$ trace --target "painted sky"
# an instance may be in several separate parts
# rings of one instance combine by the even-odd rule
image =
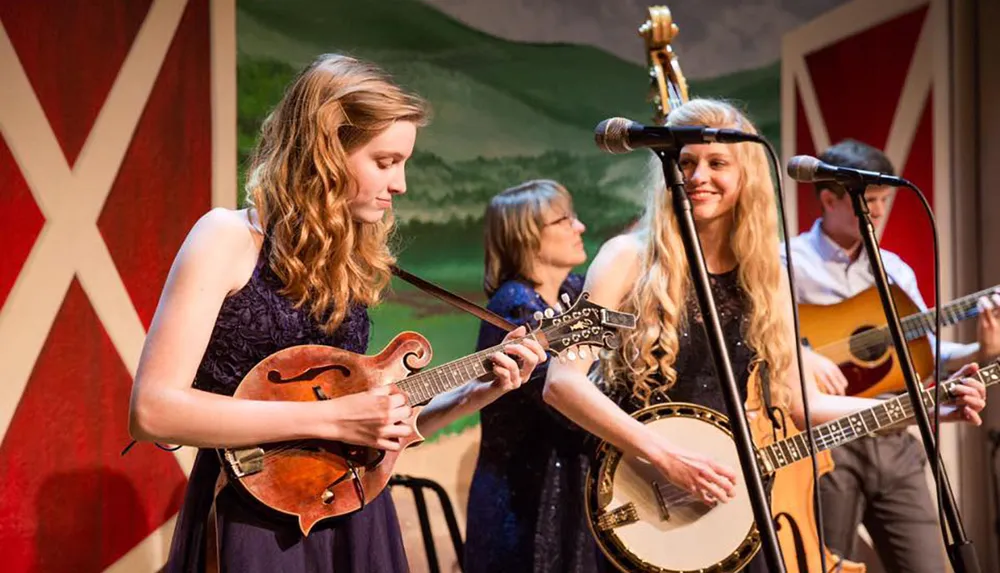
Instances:
[[[667,3],[681,31],[675,46],[686,75],[690,77],[712,77],[741,70],[756,68],[779,60],[782,35],[842,4],[846,0],[678,0]],[[630,61],[644,65],[643,45],[636,32],[638,25],[645,20],[648,6],[654,3],[648,0],[422,0],[473,27],[506,39],[533,42],[563,42],[594,45]]]

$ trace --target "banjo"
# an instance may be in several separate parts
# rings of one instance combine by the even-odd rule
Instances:
[[[591,529],[601,549],[614,564],[624,571],[663,572],[733,572],[746,565],[761,547],[745,483],[737,483],[733,500],[711,507],[667,481],[645,460],[627,457],[607,443],[602,443],[585,484],[585,503]],[[680,443],[698,443],[705,454],[730,467],[739,467],[739,460],[727,417],[709,408],[687,403],[668,403],[640,409],[633,416],[667,439]],[[830,449],[913,418],[913,409],[907,395],[903,395],[869,408],[815,427],[812,431],[818,452]],[[766,476],[809,457],[808,435],[801,433],[760,448],[756,452],[759,465]],[[974,376],[987,386],[1000,382],[1000,360],[981,369]],[[934,395],[931,389],[921,391],[921,401],[927,409],[933,408]],[[960,382],[942,382],[942,394],[951,396],[951,389]]]

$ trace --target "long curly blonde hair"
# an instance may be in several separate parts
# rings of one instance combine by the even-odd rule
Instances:
[[[384,71],[371,64],[344,55],[323,54],[301,72],[288,87],[281,100],[265,120],[249,166],[246,189],[250,205],[256,209],[262,228],[270,241],[269,265],[283,283],[282,293],[300,307],[307,304],[311,315],[330,333],[339,326],[350,304],[372,305],[378,302],[391,277],[390,266],[396,261],[387,243],[395,227],[391,211],[378,223],[361,223],[352,218],[349,206],[352,195],[357,192],[348,165],[348,154],[369,142],[395,122],[406,121],[422,126],[428,121],[427,103],[396,85]]]
[[[668,391],[678,380],[674,367],[679,347],[678,328],[684,318],[690,283],[689,268],[671,202],[670,191],[665,185],[658,158],[651,165],[653,183],[648,188],[646,210],[632,234],[644,245],[641,273],[622,307],[637,314],[639,323],[634,331],[624,331],[622,346],[612,359],[611,366],[616,380],[631,380],[633,397],[646,404],[654,391]],[[733,212],[734,224],[730,240],[738,265],[738,282],[748,301],[748,325],[744,337],[749,346],[768,367],[771,379],[771,393],[775,404],[786,404],[789,395],[781,382],[790,365],[791,344],[787,337],[787,315],[772,308],[772,297],[780,287],[782,270],[778,256],[778,231],[776,210],[768,163],[760,144],[740,143],[733,146],[732,151],[740,170],[740,192]],[[694,99],[673,110],[668,117],[668,125],[704,125],[756,133],[756,128],[740,111],[727,102],[709,99]]]

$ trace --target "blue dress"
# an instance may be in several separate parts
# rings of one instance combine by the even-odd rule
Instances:
[[[221,542],[220,563],[223,572],[321,572],[384,573],[409,571],[396,512],[388,489],[358,513],[321,522],[304,539],[295,521],[280,516],[235,491],[230,484],[220,493],[217,503]],[[370,326],[367,310],[360,306],[352,306],[338,329],[330,335],[323,332],[304,307],[296,309],[289,300],[277,292],[283,285],[265,262],[268,245],[266,240],[251,278],[245,286],[224,301],[194,383],[194,387],[219,394],[232,395],[245,374],[262,359],[279,350],[299,344],[324,344],[363,354],[367,349]],[[175,529],[166,572],[204,572],[206,523],[220,466],[215,450],[199,450]]]
[[[543,402],[542,393],[548,362],[537,366],[528,382],[519,389],[508,393],[483,409],[481,413],[482,440],[470,491],[464,565],[465,573],[508,572],[560,572],[587,573],[609,570],[587,526],[582,497],[584,483],[594,442],[588,434]],[[488,308],[518,325],[527,323],[535,311],[544,311],[548,306],[529,283],[513,280],[502,284],[488,303]],[[491,325],[482,323],[476,349],[484,349],[500,343],[506,333]],[[575,301],[582,290],[583,276],[570,275],[560,289]]]

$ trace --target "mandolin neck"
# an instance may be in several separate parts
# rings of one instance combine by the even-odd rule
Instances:
[[[505,344],[501,344],[475,353],[431,369],[414,374],[397,383],[398,388],[408,396],[410,405],[419,405],[428,402],[436,396],[461,386],[473,379],[493,377],[493,362],[490,356],[495,353],[503,351]]]

